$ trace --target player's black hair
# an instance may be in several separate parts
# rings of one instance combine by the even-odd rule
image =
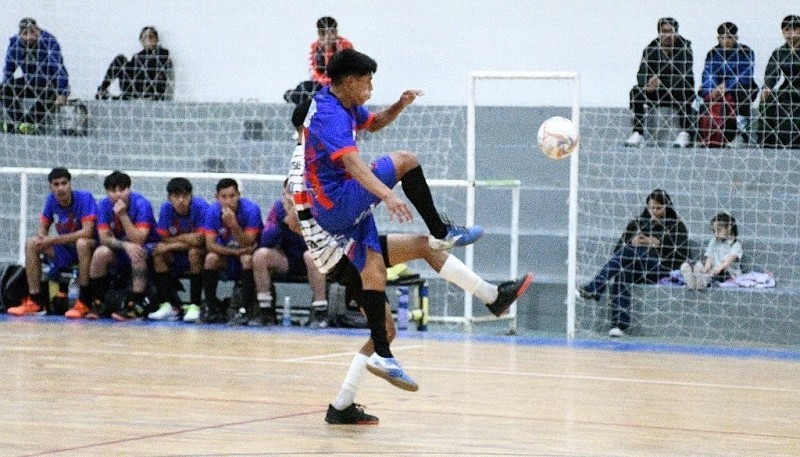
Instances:
[[[238,185],[237,181],[231,178],[223,178],[218,181],[216,188],[216,191],[219,192],[224,189],[231,187],[234,187],[237,192],[239,191]]]
[[[645,205],[647,206],[651,200],[655,201],[660,204],[665,206],[665,218],[677,220],[678,216],[673,206],[672,201],[668,193],[661,189],[654,189],[648,196],[645,201]],[[650,217],[649,212],[646,206],[640,216],[641,217],[646,218]]]
[[[800,16],[796,15],[788,15],[781,21],[781,29],[792,28],[800,28]]]
[[[193,190],[193,187],[191,183],[188,179],[181,177],[177,177],[171,179],[167,184],[166,188],[168,195],[176,194],[180,195],[187,194],[191,194]]]
[[[328,16],[324,16],[319,18],[316,24],[318,29],[326,29],[337,28],[338,25],[336,20],[332,17]]]
[[[345,49],[336,53],[329,62],[326,71],[331,80],[334,85],[341,83],[346,76],[363,76],[373,74],[377,71],[377,62],[370,57],[353,49]]]
[[[52,169],[48,176],[48,182],[52,183],[52,181],[58,179],[65,178],[69,181],[71,181],[71,174],[66,168],[62,167],[57,167]]]
[[[146,32],[150,31],[158,41],[159,37],[157,30],[152,26],[146,26],[144,27],[143,27],[140,33],[139,38],[141,40]]]
[[[731,35],[736,36],[738,32],[738,28],[735,23],[729,22],[724,22],[718,26],[717,31],[717,35],[727,35],[727,34]]]
[[[111,190],[120,188],[122,189],[126,189],[131,187],[131,179],[129,175],[118,170],[115,170],[104,179],[104,188],[107,190]]]
[[[311,104],[311,99],[307,99],[297,105],[293,111],[291,120],[292,124],[296,129],[302,126],[304,122]]]
[[[717,222],[727,225],[730,229],[730,233],[734,240],[738,239],[738,228],[735,217],[727,211],[723,211],[718,213],[711,219],[710,223],[713,230],[713,224]]]
[[[679,26],[679,24],[677,20],[671,17],[663,17],[658,20],[657,25],[657,31],[660,32],[661,30],[662,25],[667,24],[671,25],[674,29],[675,32],[678,32]]]

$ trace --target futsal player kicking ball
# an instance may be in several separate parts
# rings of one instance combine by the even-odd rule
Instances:
[[[483,301],[492,313],[499,316],[506,312],[512,303],[526,292],[533,279],[532,273],[527,274],[518,280],[505,282],[497,286],[488,283],[472,271],[456,257],[446,252],[432,249],[425,235],[392,234],[379,237],[384,265],[389,266],[422,257],[444,279],[470,292]],[[304,181],[304,147],[298,144],[292,156],[288,183],[293,196],[294,208],[287,208],[287,223],[292,229],[301,231],[318,268],[330,280],[339,282],[352,291],[362,291],[362,285],[360,273],[344,254],[347,246],[343,249],[333,237],[318,225],[312,216]],[[338,396],[329,407],[325,420],[332,424],[378,424],[378,418],[364,412],[362,407],[354,403],[355,395],[367,365],[368,357],[374,353],[374,345],[369,340],[354,357]],[[303,123],[310,103],[298,105],[293,114],[292,123],[302,132]],[[389,306],[385,302],[385,323],[388,342],[395,336],[395,329]],[[378,371],[378,376],[385,377]]]

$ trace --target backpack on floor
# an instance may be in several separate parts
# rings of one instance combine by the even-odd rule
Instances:
[[[699,116],[699,129],[698,136],[699,142],[704,145],[710,147],[723,147],[733,140],[737,132],[736,117],[732,96],[727,94],[722,100],[706,101],[707,110]]]
[[[0,270],[0,312],[5,312],[9,308],[19,305],[28,294],[28,287],[25,269],[23,266],[16,264],[11,264],[4,267]]]

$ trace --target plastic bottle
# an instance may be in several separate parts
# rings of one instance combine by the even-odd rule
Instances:
[[[427,282],[424,282],[419,291],[420,295],[420,300],[422,308],[422,314],[419,320],[417,328],[418,331],[428,331],[429,309],[429,288]]]
[[[285,327],[289,327],[292,325],[291,314],[291,299],[288,295],[284,299],[283,310],[282,325]]]
[[[398,287],[397,290],[398,297],[397,316],[397,328],[400,330],[406,330],[408,327],[409,318],[408,317],[409,295],[408,287]]]
[[[79,295],[79,287],[78,274],[77,270],[73,270],[73,274],[69,281],[68,288],[68,299],[70,303],[74,303],[74,301],[78,299]]]

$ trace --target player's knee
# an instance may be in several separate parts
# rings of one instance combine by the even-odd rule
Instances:
[[[402,150],[393,152],[391,156],[393,161],[399,178],[412,169],[420,165],[419,159],[416,154],[409,151]]]

